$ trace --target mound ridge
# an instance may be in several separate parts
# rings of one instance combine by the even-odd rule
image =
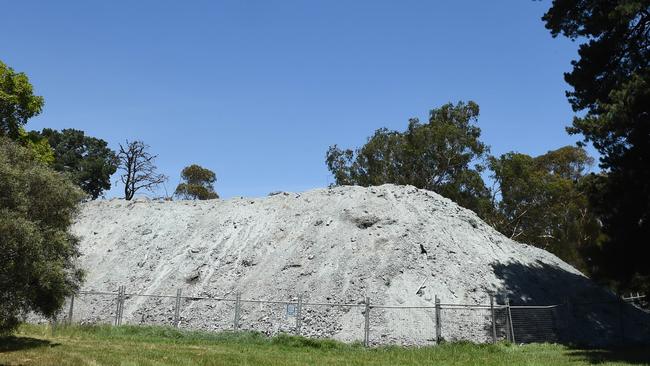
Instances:
[[[383,185],[369,188],[349,186],[313,190],[301,193],[280,192],[264,198],[239,198],[207,201],[99,200],[85,203],[72,230],[81,240],[82,265],[88,271],[84,290],[114,291],[119,285],[127,285],[127,292],[172,295],[181,287],[184,295],[207,297],[232,297],[239,291],[244,299],[289,300],[301,294],[306,302],[361,303],[366,296],[376,305],[433,306],[435,295],[444,303],[488,304],[488,293],[507,294],[514,304],[554,304],[563,302],[569,296],[585,299],[611,299],[612,295],[601,289],[574,268],[546,251],[510,240],[486,224],[472,212],[435,193],[410,186]],[[306,308],[303,334],[357,341],[362,335],[363,316],[357,308],[327,311]],[[375,314],[373,332],[375,336],[418,344],[430,341],[432,328],[417,331],[410,329],[430,322],[431,313],[413,311],[410,315]],[[219,304],[190,300],[183,302],[181,326],[209,329],[220,329],[231,323],[231,303]],[[169,301],[132,297],[125,302],[124,317],[128,323],[168,322],[172,315],[173,299]],[[242,325],[272,333],[279,331],[291,321],[285,317],[276,322],[260,304],[243,310]],[[78,306],[80,317],[89,321],[104,316],[111,308],[110,301],[94,300]],[[447,330],[450,337],[483,341],[488,333],[459,327]]]

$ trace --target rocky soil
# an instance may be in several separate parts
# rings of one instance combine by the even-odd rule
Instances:
[[[173,296],[168,298],[154,298],[129,295],[124,305],[124,323],[171,324],[176,291],[181,288],[183,296],[234,299],[238,292],[243,300],[295,301],[300,294],[304,303],[340,303],[360,306],[303,306],[301,333],[308,336],[331,337],[347,341],[363,340],[364,300],[368,296],[372,305],[433,307],[436,295],[443,304],[489,304],[488,293],[498,293],[501,303],[507,295],[513,304],[558,304],[572,298],[584,301],[610,301],[613,295],[597,287],[577,270],[546,251],[510,240],[486,224],[472,212],[435,193],[408,186],[385,185],[371,188],[341,187],[297,193],[278,192],[268,197],[205,201],[99,200],[85,203],[72,230],[81,239],[82,265],[88,272],[84,290],[114,291],[123,284],[129,294],[157,294]],[[374,343],[426,344],[433,342],[435,332],[433,309],[373,309],[371,313],[371,338]],[[180,327],[214,330],[233,328],[235,302],[204,299],[183,299]],[[258,330],[270,334],[282,331],[295,332],[295,318],[284,304],[242,302],[239,328]],[[488,311],[465,311],[445,310],[442,321],[445,340],[464,339],[486,341],[490,336]],[[76,298],[74,320],[84,322],[110,321],[115,312],[115,296],[81,295]],[[606,318],[597,322],[604,327],[610,327]],[[592,329],[580,333],[594,338]]]

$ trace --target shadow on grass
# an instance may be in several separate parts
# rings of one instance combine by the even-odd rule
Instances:
[[[60,345],[57,343],[53,343],[49,341],[35,338],[25,337],[5,336],[7,337],[0,337],[0,353],[10,352],[24,350],[41,347],[54,347]]]
[[[608,362],[622,362],[635,365],[646,365],[650,364],[650,353],[647,348],[641,347],[634,348],[622,348],[600,349],[580,349],[570,350],[566,353],[572,358],[579,360],[583,360],[593,364],[600,364]]]

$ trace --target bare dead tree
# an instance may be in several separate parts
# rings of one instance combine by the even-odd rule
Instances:
[[[137,191],[143,189],[152,192],[159,184],[164,183],[167,179],[166,175],[156,173],[156,168],[154,161],[158,155],[152,155],[148,152],[149,146],[143,142],[138,140],[130,142],[127,139],[126,146],[120,145],[120,150],[118,154],[119,165],[119,169],[123,172],[120,178],[122,182],[125,186],[124,191],[126,200],[131,200]]]

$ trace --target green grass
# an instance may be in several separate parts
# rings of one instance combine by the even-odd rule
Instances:
[[[124,326],[120,327],[98,326],[74,326],[55,329],[54,335],[48,326],[24,325],[13,336],[0,338],[0,365],[392,365],[587,365],[591,364],[610,365],[650,365],[650,352],[644,349],[594,350],[573,349],[558,345],[544,344],[517,346],[508,344],[482,345],[467,343],[450,343],[434,347],[416,348],[388,347],[366,349],[358,344],[346,344],[330,340],[317,340],[285,335],[269,338],[256,333],[216,333],[181,331],[173,328]]]

